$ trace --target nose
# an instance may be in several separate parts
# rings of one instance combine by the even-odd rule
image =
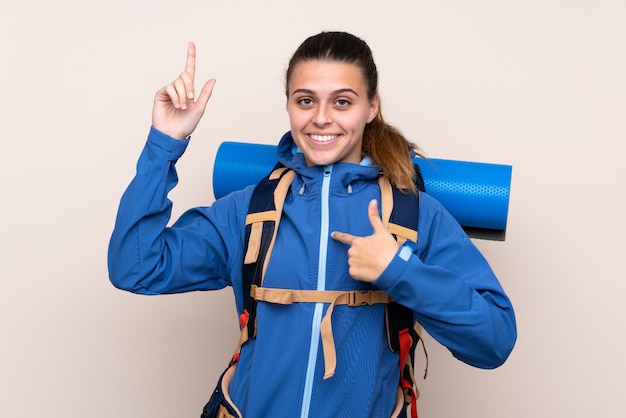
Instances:
[[[332,121],[328,107],[324,105],[319,105],[313,115],[312,123],[318,127],[323,127],[329,125]]]

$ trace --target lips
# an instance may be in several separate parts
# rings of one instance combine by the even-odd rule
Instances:
[[[333,140],[337,138],[339,136],[337,135],[324,135],[308,134],[309,138],[316,142],[328,142]]]

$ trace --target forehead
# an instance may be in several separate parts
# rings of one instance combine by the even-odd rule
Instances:
[[[297,89],[305,89],[322,92],[326,90],[331,91],[344,88],[349,88],[359,92],[367,92],[367,88],[361,68],[355,64],[336,61],[320,60],[301,61],[295,65],[291,74],[288,86],[290,93]]]

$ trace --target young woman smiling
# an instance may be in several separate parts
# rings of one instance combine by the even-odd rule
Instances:
[[[291,127],[279,142],[277,160],[295,173],[284,203],[271,257],[265,272],[263,288],[318,292],[337,291],[384,292],[396,302],[409,308],[424,328],[459,360],[479,368],[494,368],[505,362],[517,339],[513,307],[488,264],[452,216],[433,198],[416,190],[412,157],[420,150],[381,117],[377,70],[369,47],[362,39],[344,32],[322,32],[305,40],[291,58],[286,75],[286,105]],[[238,313],[243,314],[246,295],[242,285],[242,266],[245,255],[245,223],[254,186],[232,193],[209,206],[190,209],[169,228],[171,204],[166,195],[177,183],[175,166],[203,114],[216,81],[208,80],[197,95],[194,87],[196,47],[190,43],[185,70],[176,80],[159,90],[154,99],[153,123],[134,178],[123,196],[109,248],[110,280],[119,288],[142,294],[162,294],[233,287]],[[256,335],[243,344],[236,364],[216,392],[219,412],[211,411],[212,416],[367,417],[407,416],[403,398],[399,396],[399,354],[388,348],[384,303],[361,306],[336,305],[331,316],[337,365],[326,364],[326,346],[321,335],[328,303],[312,301],[283,304],[258,301]],[[419,209],[415,207],[419,240],[399,245],[381,220],[378,203],[381,199],[380,176],[404,193],[419,193]]]

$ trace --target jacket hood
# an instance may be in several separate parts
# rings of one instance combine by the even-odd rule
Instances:
[[[294,142],[291,132],[289,131],[282,136],[277,148],[277,157],[279,162],[285,166],[292,169],[302,177],[305,183],[310,179],[319,178],[320,173],[324,171],[325,166],[308,166],[302,153]],[[343,187],[348,187],[348,185],[360,180],[371,180],[380,177],[380,168],[372,163],[371,159],[367,156],[363,158],[360,164],[346,163],[337,163],[333,164],[333,175],[339,178]]]

